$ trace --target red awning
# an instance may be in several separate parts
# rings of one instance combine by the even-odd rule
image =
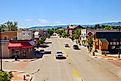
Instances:
[[[9,43],[8,46],[10,48],[16,48],[17,47],[21,48],[22,46],[22,44],[20,43]]]
[[[22,42],[20,43],[9,43],[8,48],[32,48],[34,46],[32,46],[27,42]]]

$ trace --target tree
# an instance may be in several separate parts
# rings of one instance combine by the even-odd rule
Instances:
[[[49,29],[47,30],[48,36],[48,37],[53,36],[51,35],[55,32],[54,31],[53,29]]]
[[[110,26],[106,25],[104,29],[107,30],[112,30],[113,29],[112,26]]]
[[[74,34],[72,36],[75,40],[76,38],[76,42],[80,40],[79,39],[81,34],[81,28],[74,30]]]
[[[88,48],[90,52],[91,52],[93,45],[93,37],[89,37],[87,41],[88,45]]]
[[[63,39],[64,38],[67,37],[67,33],[64,31],[62,34]]]
[[[17,29],[17,22],[13,22],[9,21],[5,23],[0,25],[1,31],[16,31]]]
[[[7,27],[3,24],[1,25],[0,26],[0,31],[3,32],[5,31],[5,27]]]
[[[62,29],[57,29],[55,32],[61,36],[59,37],[65,37],[67,35],[65,31]]]
[[[38,45],[44,44],[45,40],[47,39],[43,37],[43,38],[40,39],[37,44]]]
[[[11,72],[0,72],[0,81],[11,81],[12,76],[13,76]]]
[[[94,29],[96,29],[101,28],[100,24],[96,24],[94,27]]]

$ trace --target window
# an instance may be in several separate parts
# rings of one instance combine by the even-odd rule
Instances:
[[[111,41],[110,44],[111,45],[113,45]]]
[[[4,40],[7,40],[7,37],[5,35]]]
[[[113,45],[116,45],[116,42],[113,42]]]
[[[115,46],[112,46],[111,49],[115,49]]]
[[[119,45],[119,42],[117,42],[117,45]]]

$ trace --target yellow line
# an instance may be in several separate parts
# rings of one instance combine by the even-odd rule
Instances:
[[[62,45],[58,39],[59,48],[60,47],[63,52],[65,57],[66,57],[67,59],[68,55]]]
[[[81,77],[80,76],[79,72],[75,69],[73,67],[72,71],[72,75],[74,79],[74,81],[83,81]]]
[[[80,76],[79,72],[75,69],[73,67],[72,71],[72,75],[74,79],[74,81],[83,81],[81,77]],[[69,62],[71,62],[71,60],[65,50],[63,46],[58,39],[58,42],[59,46],[64,54],[64,55],[67,59],[68,56]]]

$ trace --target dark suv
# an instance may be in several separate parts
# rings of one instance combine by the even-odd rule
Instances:
[[[79,50],[79,49],[78,45],[73,45],[73,49],[75,49]]]

